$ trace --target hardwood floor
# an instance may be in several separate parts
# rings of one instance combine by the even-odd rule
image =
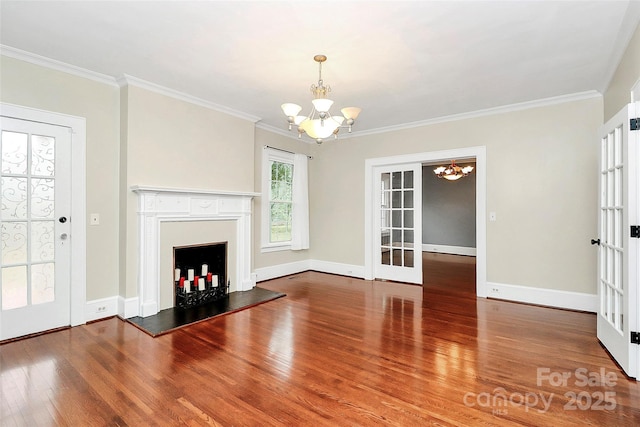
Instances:
[[[385,282],[372,282],[314,272],[305,273],[261,283],[264,288],[288,294],[284,297],[237,313],[205,321],[154,339],[117,317],[0,346],[0,425],[58,425],[79,426],[130,425],[341,426],[394,425],[398,426],[561,425],[633,426],[640,424],[640,384],[624,376],[595,339],[595,315],[474,298],[474,263],[440,256],[425,260],[426,279],[424,287]],[[592,382],[583,384],[590,373]]]

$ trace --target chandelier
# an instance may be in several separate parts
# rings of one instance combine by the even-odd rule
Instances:
[[[349,133],[351,133],[353,124],[361,111],[359,107],[346,107],[341,109],[342,116],[333,116],[329,111],[334,101],[326,97],[331,90],[330,85],[325,85],[322,78],[322,64],[328,58],[324,55],[317,55],[313,57],[319,66],[319,76],[317,85],[311,84],[311,92],[313,96],[312,102],[313,106],[309,116],[298,115],[303,107],[293,103],[288,103],[282,104],[281,108],[288,119],[288,127],[290,131],[293,125],[297,125],[298,135],[299,139],[305,133],[319,144],[332,135],[336,138],[341,127],[347,127]]]
[[[438,178],[444,178],[448,180],[453,181],[460,179],[460,178],[468,176],[470,172],[474,169],[473,166],[469,166],[461,167],[456,164],[453,159],[451,165],[445,166],[440,166],[433,170]]]

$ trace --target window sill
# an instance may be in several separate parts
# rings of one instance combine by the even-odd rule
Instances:
[[[277,245],[265,246],[261,247],[261,253],[265,253],[281,251],[291,250],[291,246],[288,242],[287,244]]]

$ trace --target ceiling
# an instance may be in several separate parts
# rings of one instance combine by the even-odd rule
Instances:
[[[0,43],[6,51],[21,50],[112,77],[131,76],[255,118],[259,127],[280,131],[286,129],[286,119],[279,108],[284,101],[302,104],[304,113],[310,112],[310,84],[317,83],[318,68],[312,56],[323,53],[329,58],[323,65],[323,80],[332,87],[333,113],[346,106],[360,106],[363,110],[354,128],[354,135],[377,132],[455,115],[548,98],[605,90],[621,56],[640,19],[640,1],[354,1],[350,2],[312,1],[0,1]]]

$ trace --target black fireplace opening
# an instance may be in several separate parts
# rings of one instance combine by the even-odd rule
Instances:
[[[178,308],[192,308],[227,297],[229,284],[227,273],[227,242],[218,242],[195,245],[173,247],[175,296],[174,305]]]

